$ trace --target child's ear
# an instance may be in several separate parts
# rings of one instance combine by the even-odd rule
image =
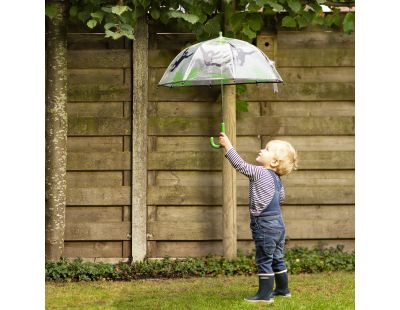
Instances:
[[[270,166],[273,167],[277,167],[278,165],[278,161],[275,159],[274,159],[270,162]]]

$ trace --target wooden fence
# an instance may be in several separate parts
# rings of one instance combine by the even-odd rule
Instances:
[[[354,249],[354,36],[337,31],[288,31],[278,30],[277,34],[263,33],[257,37],[257,45],[276,61],[278,70],[285,82],[274,95],[270,84],[247,85],[247,92],[240,96],[249,103],[249,112],[237,112],[237,149],[244,160],[254,164],[258,151],[272,138],[289,140],[299,152],[299,169],[283,179],[287,197],[282,209],[287,231],[287,246],[333,246],[342,243],[347,251]],[[132,255],[131,236],[132,213],[131,206],[132,43],[127,40],[104,40],[102,34],[69,33],[69,74],[68,110],[69,118],[68,143],[68,170],[65,251],[64,256],[106,261],[125,260]],[[196,41],[194,34],[160,34],[161,30],[150,28],[148,58],[148,101],[147,257],[177,257],[222,254],[222,150],[211,149],[208,137],[217,135],[221,118],[221,103],[218,99],[219,87],[192,87],[168,88],[156,86],[169,63],[183,47]],[[254,248],[249,228],[248,199],[248,179],[237,172],[237,215],[238,249],[248,252]]]

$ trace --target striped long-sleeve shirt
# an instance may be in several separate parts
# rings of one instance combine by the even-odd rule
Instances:
[[[232,146],[226,153],[225,156],[236,170],[249,178],[249,209],[251,214],[257,216],[261,213],[266,214],[265,210],[271,201],[275,191],[275,186],[272,173],[274,172],[261,166],[253,165],[244,161]],[[283,185],[282,185],[280,193],[280,204],[285,200],[285,193]]]

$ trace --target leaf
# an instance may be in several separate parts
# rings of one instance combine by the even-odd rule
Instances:
[[[287,0],[287,3],[291,10],[292,10],[296,13],[298,13],[302,7],[302,4],[297,0]]]
[[[87,26],[92,29],[97,25],[97,20],[93,19],[91,19],[87,21]]]
[[[284,10],[284,7],[281,5],[271,0],[268,0],[264,2],[269,5],[272,9],[279,12]]]
[[[104,13],[103,12],[99,10],[100,11],[98,11],[91,13],[91,17],[92,17],[97,20],[98,20],[99,23],[101,23],[104,17]]]
[[[248,24],[246,24],[243,29],[242,32],[243,33],[248,37],[251,39],[254,39],[256,36],[256,32],[255,32],[250,29]]]
[[[306,27],[308,25],[308,21],[305,16],[299,15],[298,14],[295,18],[295,19],[297,22],[299,27],[302,28]]]
[[[107,23],[104,25],[104,29],[106,30],[110,30],[109,29],[116,26],[118,24],[112,23]]]
[[[181,18],[188,22],[192,24],[195,24],[199,19],[200,18],[196,15],[192,14],[184,13],[177,11],[170,10],[169,12],[168,10],[168,16],[169,14],[170,18]]]
[[[127,11],[131,11],[132,9],[130,7],[122,5],[115,5],[117,6],[112,6],[111,8],[111,12],[120,16],[123,13]]]
[[[50,4],[45,6],[45,16],[47,16],[51,19],[53,19],[57,13],[57,10],[56,5],[52,4]]]
[[[293,17],[289,16],[285,16],[282,20],[282,26],[290,28],[293,28],[297,26],[296,21]]]
[[[258,31],[261,29],[263,22],[263,20],[260,14],[256,14],[252,13],[254,14],[250,14],[248,19],[248,23],[251,29],[257,32]]]
[[[150,13],[153,19],[158,20],[160,16],[160,11],[156,8],[151,8],[151,9]]]
[[[105,36],[106,38],[109,37],[113,38],[114,40],[119,38],[122,37],[122,33],[119,33],[108,30],[106,30],[105,33],[106,35]]]
[[[343,22],[343,28],[344,32],[348,33],[354,32],[355,28],[355,14],[352,12],[348,12],[345,16]]]
[[[238,32],[242,27],[243,19],[244,21],[245,13],[243,12],[236,12],[232,17],[230,21],[232,28],[232,29],[234,32]]]

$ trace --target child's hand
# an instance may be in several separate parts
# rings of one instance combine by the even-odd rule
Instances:
[[[220,131],[219,140],[220,144],[223,146],[227,149],[229,149],[232,145],[229,139],[225,133],[221,132]]]

